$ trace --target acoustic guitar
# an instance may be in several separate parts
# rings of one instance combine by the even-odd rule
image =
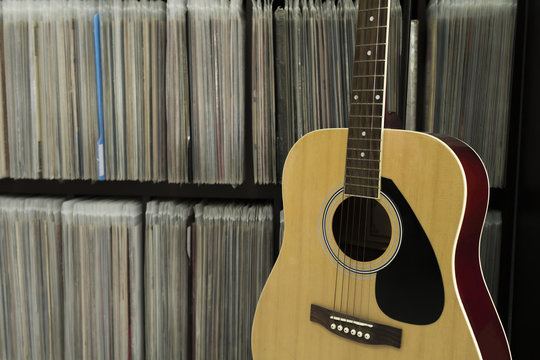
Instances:
[[[479,241],[488,204],[489,186],[483,163],[469,146],[454,138],[383,128],[389,12],[389,0],[359,0],[355,53],[348,129],[329,129],[312,132],[300,139],[291,150],[285,164],[282,183],[285,218],[284,242],[276,263],[263,290],[256,310],[252,332],[252,352],[255,360],[270,359],[434,359],[511,359],[505,334],[484,282],[479,259]]]

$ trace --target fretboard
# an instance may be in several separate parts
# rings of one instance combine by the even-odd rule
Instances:
[[[345,184],[345,193],[349,195],[374,198],[378,198],[380,193],[380,180],[382,137],[382,131],[384,119],[386,80],[387,41],[389,18],[389,6],[390,0],[359,0],[359,9],[357,23],[355,53],[351,84],[352,91],[349,110],[349,127],[347,149]]]

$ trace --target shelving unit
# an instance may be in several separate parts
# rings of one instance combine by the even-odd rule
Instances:
[[[510,341],[513,336],[513,323],[512,310],[514,278],[515,248],[517,242],[516,233],[517,228],[516,217],[516,209],[519,177],[518,168],[520,160],[522,121],[521,109],[523,102],[523,91],[526,29],[525,27],[527,14],[528,0],[518,0],[514,58],[512,93],[512,100],[510,112],[509,142],[506,178],[506,189],[492,191],[492,199],[489,206],[503,211],[503,241],[501,251],[501,259],[498,307],[498,311]]]
[[[526,358],[534,343],[533,333],[524,330],[524,323],[535,324],[539,317],[535,309],[539,286],[529,287],[534,275],[535,255],[540,252],[540,242],[536,241],[540,232],[540,213],[536,205],[540,200],[540,186],[535,177],[540,174],[540,163],[536,157],[540,152],[539,143],[534,136],[540,133],[540,122],[536,121],[535,104],[540,93],[540,42],[535,37],[540,31],[540,24],[534,16],[540,14],[540,4],[536,1],[518,0],[511,111],[511,124],[509,134],[508,164],[505,189],[491,189],[490,209],[502,210],[503,216],[503,236],[498,305],[498,310],[516,358]],[[105,181],[94,182],[88,181],[25,180],[0,179],[0,193],[5,194],[66,196],[127,197],[140,199],[144,204],[153,198],[251,200],[262,200],[272,203],[274,218],[274,256],[278,253],[279,241],[280,212],[282,208],[281,185],[258,185],[254,183],[251,132],[251,101],[246,101],[246,136],[245,140],[247,177],[244,184],[233,188],[229,185],[207,185]],[[424,63],[426,36],[425,13],[428,0],[402,0],[403,18],[403,50],[400,111],[403,115],[406,104],[406,68],[408,53],[410,18],[420,19],[418,88],[422,90],[425,83],[423,68]],[[246,30],[246,69],[251,65],[251,0],[245,1]],[[418,91],[417,116],[419,127],[423,128],[423,91]],[[251,71],[245,71],[245,81],[249,90],[251,82]],[[531,319],[529,309],[535,314]]]
[[[518,168],[520,163],[522,124],[522,119],[524,66],[526,47],[525,41],[527,33],[526,25],[527,17],[532,15],[528,12],[528,0],[518,0],[517,5],[516,24],[513,71],[510,117],[510,124],[508,136],[509,142],[506,175],[506,185],[504,189],[491,188],[489,209],[501,211],[503,219],[502,242],[500,265],[499,294],[497,301],[497,308],[500,317],[509,339],[511,339],[514,326],[512,312],[514,277],[514,267],[515,247],[518,240],[516,234],[518,225],[516,221],[519,177]],[[426,8],[429,0],[414,1],[413,18],[419,19],[419,57],[418,90],[424,89],[425,81],[425,72],[419,69],[425,69],[426,20]],[[424,96],[423,91],[418,91],[417,121],[420,129],[424,129]]]
[[[0,192],[4,194],[35,195],[52,195],[69,197],[82,196],[119,197],[127,197],[140,199],[144,204],[152,198],[199,199],[232,200],[263,200],[273,203],[274,217],[275,256],[277,256],[279,241],[280,211],[282,209],[281,184],[259,185],[255,184],[253,176],[252,129],[251,119],[252,115],[251,102],[248,97],[245,103],[245,150],[246,178],[243,184],[235,187],[228,185],[210,185],[158,183],[130,181],[103,181],[24,179],[0,179]],[[247,51],[245,55],[246,70],[251,67],[251,47],[252,35],[250,30],[252,22],[252,8],[251,1],[245,1],[245,26],[246,30],[245,43]],[[245,71],[245,82],[248,90],[251,86],[251,71]]]
[[[539,38],[540,26],[538,19],[540,15],[540,5],[539,1],[523,0],[521,6],[522,14],[520,24],[523,30],[522,45],[522,52],[519,93],[516,92],[513,130],[515,135],[515,169],[514,178],[515,190],[510,196],[513,213],[512,246],[509,250],[514,254],[515,261],[509,271],[511,286],[508,293],[509,300],[508,304],[511,334],[511,347],[515,359],[523,359],[534,358],[537,351],[537,341],[535,332],[528,330],[540,321],[540,313],[537,309],[540,287],[536,279],[538,263],[537,256],[540,251],[539,232],[540,234],[540,211],[538,205],[540,201],[540,163],[537,158],[540,153],[540,144],[538,140],[540,129],[537,106],[540,95],[540,44]]]

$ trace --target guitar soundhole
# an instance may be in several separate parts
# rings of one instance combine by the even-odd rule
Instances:
[[[381,204],[376,200],[357,197],[347,197],[337,208],[332,221],[332,228],[335,239],[341,251],[351,258],[357,261],[366,262],[374,260],[380,257],[386,250],[390,242],[392,235],[392,231],[391,222],[387,213]]]

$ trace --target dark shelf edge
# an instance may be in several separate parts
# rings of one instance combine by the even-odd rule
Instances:
[[[26,195],[83,196],[124,197],[169,198],[200,199],[204,198],[213,199],[235,199],[244,200],[248,199],[259,200],[273,200],[277,197],[281,198],[281,185],[259,185],[251,183],[246,183],[234,187],[230,185],[215,185],[179,184],[127,181],[98,181],[76,180],[54,180],[8,179],[0,179],[0,194]]]
[[[505,204],[508,191],[510,191],[508,189],[498,188],[490,188],[489,209],[490,210],[498,210],[503,211],[505,208],[506,204]]]

